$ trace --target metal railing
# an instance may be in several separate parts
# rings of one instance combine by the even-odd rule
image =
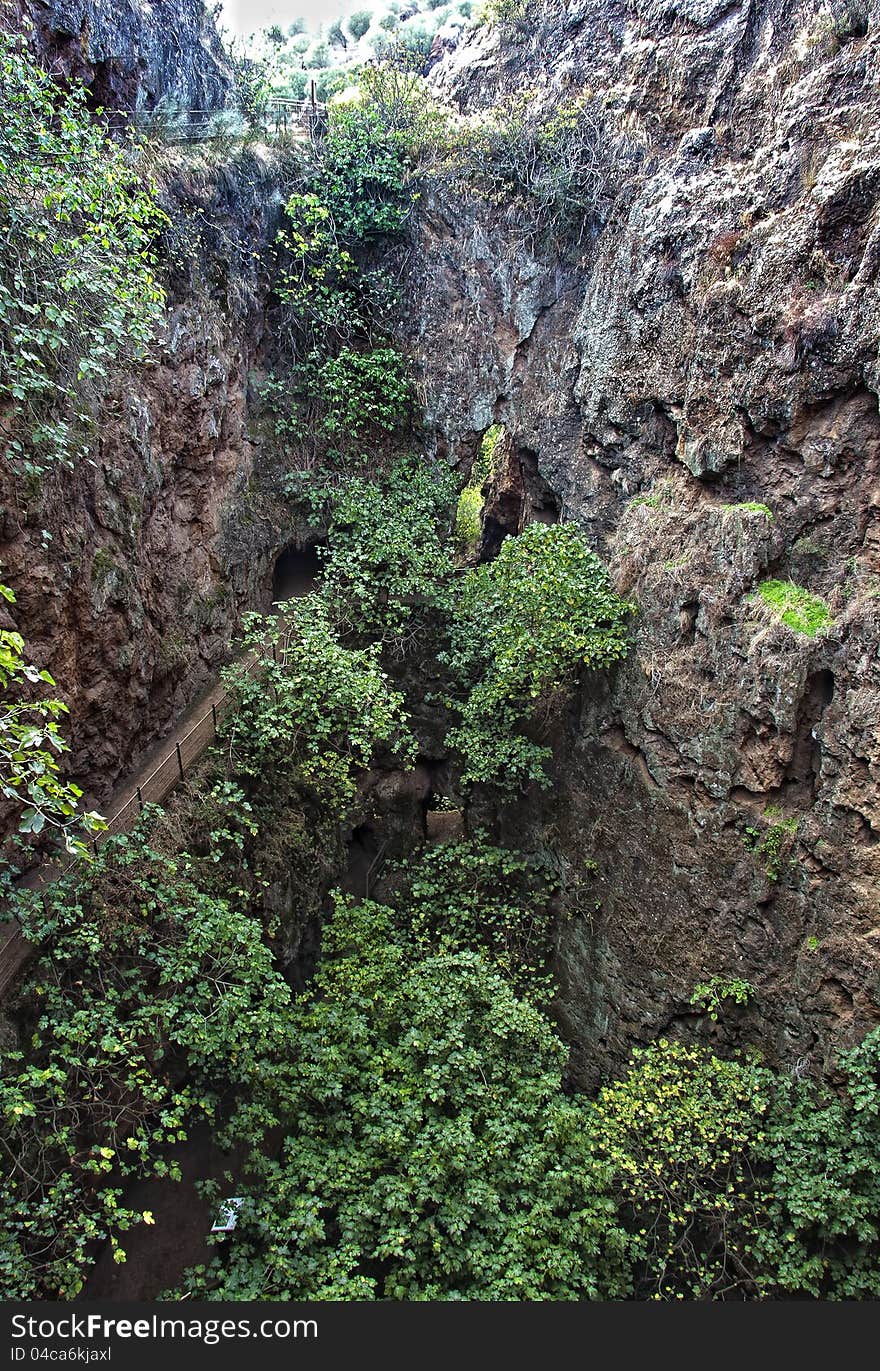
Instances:
[[[232,692],[224,688],[218,695],[210,694],[204,711],[185,733],[174,740],[166,754],[145,779],[133,785],[121,805],[106,822],[106,827],[90,841],[95,852],[106,837],[130,831],[146,804],[162,802],[184,780],[187,773],[204,754],[217,735],[219,723],[230,708]],[[0,1000],[37,950],[24,936],[18,922],[0,923]],[[42,888],[72,868],[76,859],[64,861],[45,860],[24,879],[33,888]],[[258,666],[258,656],[252,653],[238,659],[238,664],[251,672]]]
[[[241,136],[255,119],[239,106],[230,106],[219,109],[186,109],[170,107],[158,108],[150,112],[129,114],[119,111],[111,116],[111,123],[121,126],[131,123],[142,129],[160,132],[166,142],[207,142],[213,139]],[[300,127],[313,138],[320,132],[326,121],[327,104],[316,100],[313,88],[309,98],[300,100],[275,97],[268,100],[258,121],[266,132],[278,136]]]

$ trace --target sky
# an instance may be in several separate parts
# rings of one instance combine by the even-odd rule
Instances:
[[[278,23],[284,29],[294,18],[303,17],[312,24],[331,23],[341,15],[358,7],[355,0],[274,0],[223,0],[222,24],[239,35],[247,35],[267,26]]]

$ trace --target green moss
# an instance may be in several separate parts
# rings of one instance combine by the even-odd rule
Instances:
[[[484,501],[479,488],[468,486],[461,492],[456,510],[455,533],[456,541],[461,548],[473,547],[479,539],[481,531],[481,517]]]
[[[92,563],[91,576],[92,585],[97,588],[103,586],[111,575],[115,572],[116,568],[112,553],[106,547],[98,547],[95,552]]]
[[[768,580],[759,585],[756,594],[769,608],[776,612],[781,622],[794,631],[813,637],[828,628],[831,623],[830,609],[825,601],[791,582],[776,580]]]
[[[767,505],[759,502],[748,501],[748,502],[729,504],[722,506],[722,513],[728,513],[735,512],[760,514],[772,521],[774,517],[773,513]]]
[[[461,491],[456,512],[455,537],[459,549],[464,551],[474,548],[479,540],[481,532],[481,515],[485,503],[482,494],[482,487],[494,474],[497,448],[505,432],[503,425],[494,424],[483,435],[467,486]]]

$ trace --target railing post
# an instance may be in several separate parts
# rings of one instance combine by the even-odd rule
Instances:
[[[180,778],[182,781],[185,777],[182,759],[180,744],[178,741],[175,745]]]
[[[139,804],[139,809],[142,814],[144,806],[142,792],[139,784],[136,788],[137,797]]]
[[[216,704],[212,701],[211,709],[214,732],[215,737],[217,733],[217,723],[218,725],[217,715]]]

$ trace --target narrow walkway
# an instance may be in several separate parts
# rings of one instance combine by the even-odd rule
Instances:
[[[219,723],[230,704],[230,693],[218,679],[197,697],[180,717],[171,733],[150,748],[135,772],[118,785],[103,808],[110,815],[105,832],[96,837],[99,844],[104,836],[131,830],[145,804],[163,802],[213,742]],[[281,611],[284,601],[306,595],[314,588],[319,565],[316,555],[309,550],[305,553],[285,553],[279,558],[280,576],[276,573],[273,609]],[[4,997],[36,949],[23,935],[18,924],[13,921],[0,924],[0,1001]],[[20,884],[31,889],[43,889],[73,864],[59,860],[43,862],[22,878]],[[255,665],[255,653],[238,660]]]

